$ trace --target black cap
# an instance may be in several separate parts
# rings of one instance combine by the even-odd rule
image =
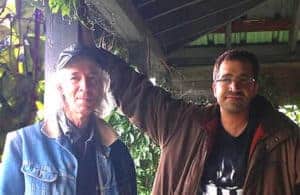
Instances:
[[[55,67],[55,71],[61,70],[62,69],[66,67],[72,58],[79,56],[86,57],[90,59],[100,63],[101,61],[99,53],[98,54],[96,48],[90,47],[85,46],[77,44],[73,44],[63,50],[60,54],[57,62]]]

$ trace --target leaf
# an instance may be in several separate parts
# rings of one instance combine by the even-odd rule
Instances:
[[[129,132],[130,142],[130,143],[134,143],[135,140],[133,135],[130,133]]]
[[[24,64],[20,62],[19,64],[18,62],[18,73],[23,74],[24,74]]]
[[[35,103],[38,110],[43,110],[44,108],[44,104],[40,101],[36,101]]]
[[[51,8],[52,13],[58,13],[60,9],[60,6],[58,5],[56,5]]]
[[[53,8],[57,6],[57,1],[55,0],[49,0],[48,4],[50,9],[51,9],[51,12]]]
[[[138,129],[131,124],[126,117],[122,115],[115,110],[111,112],[108,118],[108,123],[112,125],[117,131],[121,136],[122,141],[127,145],[134,160],[136,168],[138,189],[138,194],[150,194],[151,189],[154,178],[157,165],[160,153],[160,148],[153,144],[150,138],[146,136]]]
[[[66,16],[70,15],[70,7],[66,6],[68,5],[63,4],[61,8],[61,12],[62,16]]]
[[[0,80],[2,78],[5,72],[5,69],[4,69],[0,67]]]

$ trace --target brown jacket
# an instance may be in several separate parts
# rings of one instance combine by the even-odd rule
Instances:
[[[171,98],[169,94],[158,87],[153,86],[146,77],[137,73],[125,66],[117,64],[111,64],[102,68],[107,70],[111,77],[111,88],[118,105],[133,123],[145,131],[161,148],[161,154],[152,192],[154,195],[185,194],[192,195],[198,193],[202,174],[205,161],[213,142],[218,119],[216,112],[219,106],[201,107]],[[271,195],[285,195],[300,194],[300,140],[299,127],[293,123],[286,117],[275,110],[262,97],[257,97],[252,106],[257,109],[260,114],[260,123],[252,141],[248,164],[247,173],[243,189],[245,195]]]

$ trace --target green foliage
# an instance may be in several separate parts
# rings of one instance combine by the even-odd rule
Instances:
[[[43,107],[39,104],[43,101],[43,90],[38,83],[43,78],[43,69],[40,64],[33,64],[33,57],[40,55],[40,59],[42,59],[43,52],[37,51],[33,48],[33,41],[40,41],[39,34],[33,33],[34,22],[27,22],[32,20],[34,9],[33,7],[26,7],[26,10],[31,12],[29,19],[25,17],[24,9],[20,11],[20,17],[16,17],[15,1],[10,1],[2,11],[0,14],[1,21],[0,22],[0,87],[0,153],[2,150],[5,136],[7,132],[16,129],[34,122],[37,108]],[[25,2],[19,1],[17,3],[23,3]],[[30,38],[29,34],[34,34]],[[35,101],[40,102],[36,104]]]
[[[279,111],[285,114],[286,115],[297,124],[298,124],[299,127],[300,125],[300,108],[296,105],[284,105],[279,107]]]
[[[78,6],[77,3],[79,1],[75,0],[49,0],[48,4],[52,13],[61,13],[62,16],[69,16],[71,18],[75,18],[77,17],[77,13],[76,11]]]
[[[43,100],[45,88],[45,80],[40,80],[37,85],[36,87],[37,101],[36,99],[35,103],[37,110],[36,114],[35,121],[40,121],[44,119],[44,105]]]
[[[155,174],[160,153],[159,147],[155,145],[152,141],[139,130],[130,123],[126,117],[120,114],[114,110],[111,115],[106,118],[107,122],[111,124],[117,131],[121,137],[122,141],[127,145],[134,160],[136,168],[137,176],[138,194],[143,195],[150,194]]]

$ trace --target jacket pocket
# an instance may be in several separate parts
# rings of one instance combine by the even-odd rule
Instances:
[[[39,194],[43,195],[52,194],[58,194],[58,192],[56,188],[56,184],[58,179],[58,171],[53,168],[49,166],[41,165],[27,164],[23,164],[21,168],[21,172],[22,171],[24,175],[25,189],[25,194]]]

